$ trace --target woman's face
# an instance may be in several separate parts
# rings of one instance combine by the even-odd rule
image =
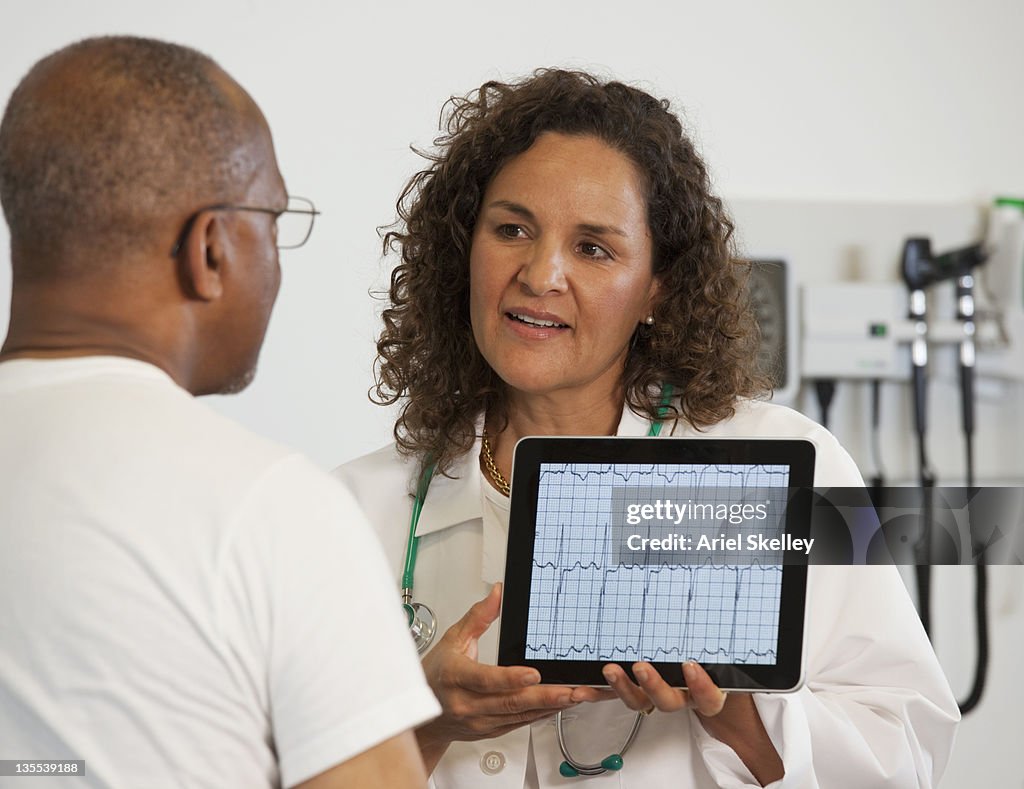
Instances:
[[[631,160],[595,137],[545,133],[526,151],[508,162],[495,176],[486,190],[473,237],[470,258],[470,313],[475,340],[485,359],[509,387],[524,394],[549,394],[560,390],[595,395],[617,393],[633,331],[651,312],[658,285],[652,271],[652,245],[639,173]]]

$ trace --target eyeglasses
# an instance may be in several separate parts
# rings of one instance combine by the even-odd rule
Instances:
[[[311,201],[303,197],[289,196],[287,207],[283,210],[254,206],[226,204],[217,204],[201,208],[188,217],[171,252],[171,257],[177,257],[188,237],[196,220],[202,213],[210,211],[249,211],[269,214],[275,217],[276,245],[278,249],[292,249],[300,247],[307,241],[311,233],[315,218],[320,213]]]

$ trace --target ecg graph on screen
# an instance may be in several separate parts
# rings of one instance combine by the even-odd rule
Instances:
[[[690,564],[627,564],[616,562],[612,548],[612,492],[617,488],[633,488],[641,500],[645,491],[672,489],[678,500],[731,503],[739,491],[750,487],[786,489],[789,477],[789,466],[725,465],[542,464],[541,468],[526,647],[526,658],[538,660],[660,661],[677,663],[690,658],[705,663],[775,664],[782,577],[780,555],[746,552],[741,564],[717,563],[697,553]]]

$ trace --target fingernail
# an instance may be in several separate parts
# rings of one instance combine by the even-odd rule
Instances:
[[[603,677],[611,683],[615,682],[615,675],[613,671],[609,668],[602,669]]]
[[[525,686],[529,686],[534,685],[538,683],[540,679],[539,674],[531,673],[524,676],[521,683]]]
[[[696,678],[696,662],[689,660],[683,663],[683,673],[688,682]]]
[[[648,670],[646,666],[638,666],[634,668],[634,673],[637,678],[641,680],[646,680],[650,677]]]

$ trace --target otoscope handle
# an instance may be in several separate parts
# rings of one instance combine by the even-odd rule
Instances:
[[[962,424],[964,435],[971,436],[974,432],[974,386],[975,368],[971,366],[961,365],[960,370],[961,395],[962,403]]]
[[[962,322],[964,335],[960,345],[960,372],[962,415],[962,425],[965,436],[970,437],[974,431],[974,388],[976,356],[975,337],[976,331],[975,318],[975,307],[973,294],[974,286],[974,278],[968,269],[958,277],[956,290],[957,300],[957,318]],[[979,246],[980,263],[984,261],[984,255]]]
[[[926,433],[927,426],[926,421],[926,368],[922,366],[916,366],[912,367],[914,395],[914,411],[916,432],[919,437],[923,437]]]
[[[932,542],[933,506],[932,497],[936,478],[924,464],[920,471],[920,480],[922,499],[922,508],[921,531],[914,547],[915,557],[915,569],[918,611],[925,633],[931,638],[931,576]],[[922,447],[922,463],[924,463]]]

